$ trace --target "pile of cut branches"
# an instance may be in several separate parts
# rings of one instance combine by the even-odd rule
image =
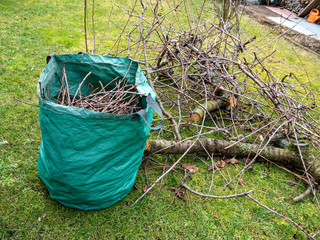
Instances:
[[[228,13],[223,14],[218,6],[214,3],[200,5],[192,1],[183,1],[183,4],[173,5],[166,3],[169,10],[164,14],[159,12],[165,8],[159,3],[145,5],[142,1],[142,8],[140,14],[136,8],[131,9],[130,19],[136,16],[137,20],[135,26],[139,26],[140,38],[135,38],[130,35],[125,36],[131,44],[127,49],[116,51],[116,55],[122,53],[126,50],[130,53],[135,53],[132,57],[139,61],[144,66],[146,75],[150,84],[157,91],[159,104],[170,123],[159,134],[166,138],[171,135],[173,140],[183,141],[181,132],[190,138],[197,139],[216,134],[219,139],[237,141],[231,145],[243,143],[258,144],[258,149],[250,154],[249,158],[257,159],[267,146],[272,146],[280,148],[296,148],[296,153],[301,159],[300,164],[294,164],[306,172],[311,169],[317,173],[304,174],[310,185],[317,182],[312,176],[319,176],[320,167],[314,164],[317,157],[312,150],[304,156],[305,148],[320,150],[319,97],[319,91],[313,87],[312,81],[302,82],[293,72],[285,73],[275,76],[268,66],[268,59],[273,57],[274,51],[270,53],[264,53],[261,48],[249,47],[254,43],[256,36],[243,40],[240,30],[238,11],[238,5],[234,2],[230,2]],[[187,25],[179,21],[183,18],[188,19]],[[132,46],[139,46],[133,52]],[[146,14],[147,8],[151,11]]]
[[[302,81],[292,72],[284,72],[276,76],[268,66],[268,60],[273,58],[274,51],[266,53],[262,47],[255,46],[256,36],[243,39],[240,29],[239,2],[225,0],[223,4],[218,4],[214,1],[198,3],[198,1],[186,0],[176,3],[169,1],[141,1],[137,3],[133,6],[117,6],[129,17],[120,35],[107,54],[129,57],[139,62],[143,68],[148,81],[158,95],[157,101],[165,116],[165,124],[161,131],[157,132],[159,140],[150,140],[145,163],[150,160],[154,154],[178,154],[182,156],[161,175],[136,202],[137,202],[179,164],[186,154],[198,154],[212,161],[213,175],[220,173],[226,181],[224,188],[236,177],[229,181],[220,170],[221,166],[216,163],[212,155],[244,157],[249,160],[238,175],[243,174],[255,160],[263,160],[274,163],[279,161],[283,166],[296,168],[296,175],[310,186],[302,196],[312,193],[316,203],[320,206],[316,193],[320,177],[320,128],[319,117],[320,91],[313,87],[313,80]],[[247,192],[239,195],[246,196],[270,211],[268,207],[260,203]],[[185,183],[187,177],[181,179],[182,186],[194,193]],[[128,43],[124,49],[118,49],[122,42]],[[292,221],[299,228],[312,238],[310,234]],[[274,213],[280,216],[286,218],[282,214]],[[236,194],[229,197],[240,196]],[[295,200],[301,200],[300,196]],[[109,19],[108,24],[113,22]],[[131,29],[126,28],[133,25]]]

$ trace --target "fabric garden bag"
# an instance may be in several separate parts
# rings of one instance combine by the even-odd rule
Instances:
[[[138,64],[130,59],[85,54],[67,55],[53,55],[47,58],[48,63],[41,74],[37,89],[39,100],[39,118],[42,137],[38,160],[38,167],[39,175],[45,184],[51,197],[66,206],[86,210],[100,209],[110,206],[125,197],[130,191],[134,184],[149,134],[154,110],[162,118],[161,110],[155,101],[155,93],[149,85]],[[99,81],[105,84],[118,77],[125,78],[129,83],[137,85],[136,90],[142,94],[141,103],[141,110],[137,113],[122,115],[103,113],[75,107],[61,105],[50,100],[60,89],[61,68],[64,62],[70,91],[75,92],[81,80],[91,71],[88,81],[93,84]],[[87,86],[83,85],[82,91],[86,91]],[[160,129],[162,123],[154,129]]]

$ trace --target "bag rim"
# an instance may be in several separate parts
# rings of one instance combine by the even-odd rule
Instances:
[[[39,101],[39,106],[56,113],[72,115],[79,118],[92,119],[133,119],[138,113],[126,114],[120,114],[104,113],[87,109],[71,106],[67,106],[55,103],[47,99],[42,99],[40,92],[40,85],[46,77],[48,73],[55,65],[58,61],[57,58],[66,58],[65,62],[80,63],[91,64],[89,63],[102,64],[106,64],[116,66],[123,66],[123,63],[130,65],[133,63],[136,64],[135,80],[138,84],[137,89],[138,93],[145,95],[145,98],[149,94],[155,98],[155,93],[148,83],[146,78],[143,74],[140,68],[139,63],[135,61],[128,58],[118,57],[114,57],[98,55],[80,54],[68,54],[58,55],[52,54],[50,60],[43,70],[37,85],[37,93]],[[153,111],[147,102],[146,106],[148,107],[142,109],[148,114],[150,110]],[[72,60],[68,60],[68,58],[72,58]],[[147,89],[150,92],[146,92]],[[112,62],[108,61],[112,60]]]

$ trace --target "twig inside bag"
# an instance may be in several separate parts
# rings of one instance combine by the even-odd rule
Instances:
[[[141,94],[136,91],[137,85],[131,84],[127,84],[129,80],[124,78],[120,80],[118,76],[105,85],[99,80],[99,85],[96,89],[92,90],[93,86],[90,82],[88,85],[86,92],[82,95],[81,89],[85,82],[91,74],[91,72],[88,73],[79,84],[75,94],[70,94],[66,71],[64,62],[63,64],[62,71],[62,77],[61,81],[57,74],[58,79],[61,86],[59,91],[56,97],[50,97],[48,89],[48,95],[49,99],[55,101],[56,103],[68,106],[72,106],[106,113],[119,114],[131,114],[137,112],[141,109],[140,104]],[[113,89],[110,87],[114,85]]]

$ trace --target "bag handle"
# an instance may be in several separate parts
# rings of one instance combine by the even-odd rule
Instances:
[[[145,110],[140,110],[140,111],[136,113],[139,114],[148,126],[149,128],[153,130],[157,130],[161,128],[163,125],[163,115],[161,110],[159,106],[154,99],[151,98],[150,95],[148,95],[146,100],[150,105],[153,110],[159,115],[161,119],[161,123],[157,126],[153,127],[151,127],[147,121],[146,117],[146,113]]]
[[[48,64],[51,59],[55,54],[56,53],[51,53],[51,54],[47,56],[46,60],[47,64]],[[80,52],[77,54],[81,54],[88,55],[88,53],[86,52]]]
[[[56,53],[51,53],[51,54],[47,56],[46,60],[47,64],[48,64],[51,59],[55,54]]]

